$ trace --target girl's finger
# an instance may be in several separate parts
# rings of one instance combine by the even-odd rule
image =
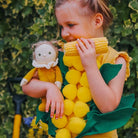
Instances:
[[[61,106],[60,118],[62,118],[64,111],[64,103],[62,101]]]
[[[46,106],[46,112],[50,111],[49,110],[50,104],[50,100],[47,99]]]
[[[80,39],[77,39],[78,45],[81,51],[84,52],[86,49],[85,45],[83,43]]]
[[[78,51],[79,55],[82,55],[83,52],[80,48],[78,44],[76,44],[76,47]]]
[[[93,40],[89,39],[88,40],[88,41],[93,49],[94,47],[95,49],[95,44]]]
[[[50,117],[53,118],[55,109],[55,102],[52,102],[51,105],[51,110]]]
[[[87,39],[81,38],[81,40],[86,48],[87,49],[91,48],[91,44],[89,43]]]
[[[56,116],[55,117],[56,119],[59,118],[60,108],[60,103],[58,101],[56,104]]]

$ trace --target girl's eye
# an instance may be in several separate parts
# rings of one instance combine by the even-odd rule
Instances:
[[[50,50],[48,54],[50,55],[51,54]]]
[[[40,52],[38,55],[41,56]]]
[[[73,24],[68,24],[69,27],[73,27],[75,25]]]

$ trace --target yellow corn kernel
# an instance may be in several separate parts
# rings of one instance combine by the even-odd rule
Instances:
[[[64,128],[66,125],[68,121],[66,116],[64,114],[62,118],[60,118],[56,119],[55,116],[55,114],[53,118],[52,119],[52,123],[56,126],[54,127],[60,128]]]
[[[71,134],[69,130],[65,128],[57,130],[57,132],[55,138],[71,138]]]
[[[46,109],[46,98],[44,97],[42,98],[41,99],[41,103],[38,108],[40,112],[41,110],[43,113]]]
[[[77,89],[76,85],[71,84],[67,84],[63,89],[62,91],[64,96],[68,99],[70,100],[74,100],[76,98],[77,94]]]
[[[93,40],[95,44],[96,53],[99,54],[106,53],[108,50],[108,41],[106,37],[101,37],[99,38],[91,38],[91,40]],[[63,50],[64,48],[64,54],[67,56],[75,56],[79,55],[77,49],[75,45],[77,44],[77,41],[71,41],[73,42],[69,42],[65,44],[64,45]]]
[[[64,101],[64,111],[65,115],[69,116],[70,115],[72,114],[74,106],[74,102],[72,100],[66,99]]]
[[[90,110],[88,105],[85,103],[81,101],[77,101],[74,106],[74,111],[73,111],[76,117],[80,117],[80,118],[85,116],[89,111]]]
[[[66,74],[65,79],[66,79],[68,83],[76,85],[80,80],[81,76],[81,72],[74,69],[70,69]]]
[[[86,124],[85,120],[82,119],[78,117],[72,117],[71,119],[70,117],[69,124],[68,123],[69,127],[68,125],[70,131],[75,134],[79,134],[84,128]]]
[[[89,88],[87,87],[81,87],[78,89],[77,96],[80,101],[87,103],[85,102],[88,102],[92,100],[92,98],[91,93]]]

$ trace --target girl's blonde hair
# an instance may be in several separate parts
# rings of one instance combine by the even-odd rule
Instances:
[[[93,13],[101,13],[103,16],[103,20],[104,18],[103,23],[103,28],[105,29],[111,24],[113,17],[113,16],[109,8],[108,7],[107,2],[108,4],[107,0],[56,0],[55,9],[59,7],[67,2],[75,1],[79,2],[81,7],[83,8],[87,8],[86,12],[85,13],[85,14],[90,15]]]

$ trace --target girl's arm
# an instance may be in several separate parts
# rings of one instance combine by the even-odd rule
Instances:
[[[116,64],[122,64],[122,67],[120,71],[116,77],[110,81],[108,85],[107,85],[103,79],[99,70],[97,66],[96,59],[96,55],[94,43],[93,44],[92,40],[86,39],[79,39],[78,42],[77,48],[80,55],[82,64],[84,67],[86,72],[89,85],[90,89],[93,99],[99,110],[103,113],[109,112],[115,110],[119,104],[120,102],[123,91],[124,84],[125,80],[126,66],[126,61],[121,57],[120,57],[116,60]]]
[[[51,112],[50,116],[53,117],[55,109],[56,111],[56,118],[60,117],[58,116],[62,117],[63,115],[64,110],[63,97],[59,89],[55,84],[48,82],[41,81],[37,79],[33,78],[29,83],[23,86],[22,87],[23,92],[27,95],[32,97],[37,98],[46,97],[46,112],[48,112],[50,107],[51,107]]]

